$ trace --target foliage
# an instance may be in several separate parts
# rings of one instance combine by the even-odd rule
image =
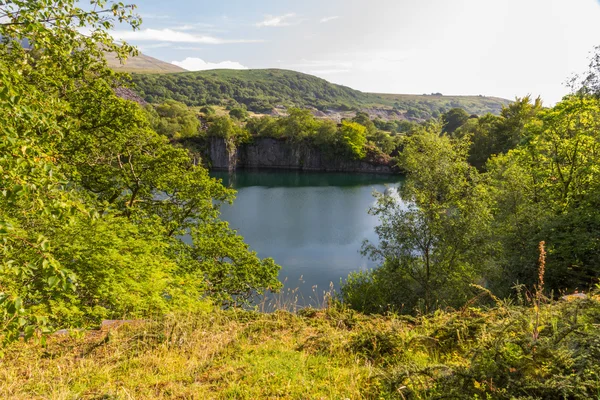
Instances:
[[[482,115],[488,113],[498,114],[508,101],[502,99],[477,96],[435,96],[389,95],[365,93],[343,86],[332,84],[320,78],[293,71],[273,69],[263,70],[218,70],[165,74],[133,74],[133,80],[141,96],[150,103],[161,103],[169,99],[185,103],[189,106],[222,105],[233,104],[246,106],[248,110],[260,113],[268,113],[275,108],[312,108],[324,111],[330,110],[349,111],[372,107],[377,108],[384,107],[389,112],[405,119],[420,121],[435,118],[454,107],[464,108],[471,114]]]
[[[486,161],[493,155],[503,154],[525,142],[530,134],[526,129],[527,125],[536,119],[542,108],[542,102],[538,97],[533,103],[528,95],[522,99],[517,98],[513,103],[503,108],[499,117],[489,114],[476,119],[467,120],[464,124],[453,133],[453,137],[461,137],[470,136],[472,143],[469,158],[470,163],[480,169],[484,169]]]
[[[490,220],[490,200],[482,186],[477,171],[466,162],[467,142],[452,142],[449,138],[427,130],[422,130],[406,140],[399,165],[407,175],[407,180],[400,190],[400,198],[391,191],[384,194],[376,194],[377,203],[369,212],[379,218],[381,224],[375,228],[380,240],[378,244],[366,242],[362,253],[382,263],[380,268],[370,272],[351,276],[342,289],[342,298],[354,307],[367,312],[377,312],[389,308],[398,311],[412,312],[416,307],[427,313],[439,307],[458,306],[466,301],[471,291],[469,285],[484,273],[485,246]],[[360,292],[365,291],[379,293],[372,298]]]
[[[139,91],[147,101],[159,103],[169,99],[180,101],[192,106],[215,105],[223,105],[232,100],[239,104],[246,106],[248,110],[256,112],[268,112],[278,105],[293,107],[313,106],[320,109],[342,106],[343,103],[354,104],[362,93],[345,87],[331,84],[324,80],[311,76],[291,71],[273,70],[250,70],[244,71],[222,70],[159,75],[133,75],[133,79]]]
[[[224,138],[228,142],[239,144],[250,140],[249,134],[247,130],[243,128],[237,123],[227,116],[220,116],[211,118],[207,134],[208,136]]]
[[[306,109],[292,108],[288,110],[288,116],[278,120],[283,134],[288,139],[297,141],[312,137],[315,135],[319,124],[312,115],[310,111]]]
[[[526,127],[529,142],[504,156],[493,159],[489,166],[498,203],[495,230],[502,241],[505,254],[502,265],[505,279],[530,285],[535,279],[536,274],[535,247],[537,242],[544,240],[549,248],[547,282],[549,288],[556,291],[586,289],[596,282],[599,275],[597,247],[600,217],[598,213],[599,163],[600,102],[592,97],[567,97],[552,109],[541,111],[537,119]]]
[[[154,107],[149,105],[147,108],[152,127],[157,133],[164,135],[172,139],[182,139],[199,136],[200,122],[196,114],[183,104],[175,101],[171,100]]]
[[[600,46],[596,46],[591,55],[589,61],[588,70],[581,76],[575,75],[569,82],[573,92],[582,95],[592,95],[597,97],[600,96]]]
[[[247,110],[241,107],[235,107],[237,108],[232,108],[229,112],[229,116],[237,120],[244,120],[248,117],[248,113]]]
[[[99,1],[95,12],[78,9],[75,1],[25,1],[0,3],[0,36],[0,75],[3,83],[0,94],[0,239],[2,256],[0,267],[0,339],[4,342],[14,341],[23,332],[26,338],[65,326],[86,326],[105,318],[143,317],[163,314],[170,310],[193,310],[204,302],[201,297],[211,296],[224,304],[239,304],[250,300],[250,294],[279,287],[276,277],[278,268],[271,259],[260,260],[234,231],[218,219],[219,203],[232,201],[234,193],[209,176],[205,169],[194,164],[186,150],[173,147],[164,134],[172,136],[194,134],[198,127],[196,116],[180,104],[170,102],[149,113],[159,117],[157,129],[165,129],[162,135],[154,131],[148,113],[137,104],[115,96],[115,88],[122,86],[123,79],[109,70],[103,58],[103,48],[125,57],[132,50],[128,45],[116,46],[108,33],[116,20],[138,27],[139,19],[130,13],[131,7]],[[77,29],[85,27],[91,32],[84,37]],[[192,243],[186,242],[186,235],[192,232]],[[228,277],[219,281],[215,276]]]
[[[452,134],[459,128],[467,122],[469,118],[469,114],[465,110],[461,108],[453,108],[442,115],[442,133]]]
[[[213,106],[205,106],[200,108],[200,112],[208,116],[214,115],[216,112]]]
[[[284,133],[279,120],[269,116],[263,116],[261,117],[253,117],[249,118],[247,122],[245,127],[251,135],[256,136],[262,137],[266,137],[281,138]]]
[[[365,154],[364,147],[366,143],[366,128],[358,123],[343,121],[340,129],[340,133],[342,137],[341,143],[349,154],[351,154],[353,158],[359,159],[364,158]]]
[[[552,296],[579,290],[586,291],[596,283],[600,275],[598,254],[600,231],[600,185],[599,166],[600,99],[579,94],[566,97],[552,109],[542,109],[540,101],[531,102],[529,98],[519,99],[503,110],[501,116],[486,116],[468,121],[450,137],[440,135],[442,130],[433,124],[410,133],[403,142],[399,165],[407,174],[407,182],[401,189],[402,204],[394,195],[378,194],[376,206],[370,211],[380,218],[381,225],[376,228],[380,240],[378,245],[367,244],[363,251],[381,264],[374,270],[351,275],[342,288],[342,298],[352,307],[369,313],[380,313],[388,310],[412,312],[419,303],[421,312],[447,306],[459,307],[466,302],[470,292],[469,284],[482,283],[502,297],[516,295],[515,288],[532,291],[539,279],[538,244],[544,241],[548,252],[545,273],[545,291]],[[491,156],[481,174],[468,165],[467,159],[484,162]]]
[[[303,143],[318,146],[326,155],[344,157],[355,159],[361,159],[366,156],[370,148],[369,144],[378,149],[377,153],[385,158],[386,154],[391,153],[396,147],[398,142],[388,134],[377,130],[369,119],[370,125],[375,132],[372,138],[375,142],[368,143],[366,133],[367,129],[364,125],[354,122],[342,121],[339,127],[331,120],[315,118],[310,111],[305,109],[291,108],[288,116],[276,118],[268,116],[249,118],[243,130],[252,136],[269,137],[288,140],[297,144]],[[231,122],[227,123],[219,119],[214,119],[213,124],[208,131],[209,136],[229,137],[219,132],[227,130],[220,125],[231,126]],[[377,161],[375,156],[372,161]]]

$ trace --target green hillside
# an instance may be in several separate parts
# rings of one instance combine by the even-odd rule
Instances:
[[[257,112],[269,112],[276,107],[312,107],[322,111],[332,110],[343,111],[366,109],[377,109],[384,118],[397,119],[427,119],[435,117],[453,107],[460,107],[473,114],[498,113],[508,100],[497,98],[478,96],[404,95],[366,93],[343,86],[330,83],[323,79],[294,71],[274,69],[257,70],[216,70],[167,74],[133,74],[133,80],[139,93],[146,101],[158,103],[171,98],[191,106],[218,105],[233,103],[245,104],[249,110]]]

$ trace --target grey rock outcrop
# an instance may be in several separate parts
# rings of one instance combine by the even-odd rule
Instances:
[[[285,169],[309,171],[338,172],[349,172],[390,174],[398,172],[391,165],[329,156],[317,147],[304,144],[295,144],[284,140],[269,138],[255,138],[252,143],[242,145],[236,149],[221,138],[209,138],[209,149],[210,167],[215,170],[223,170],[232,171],[238,168],[257,169]]]

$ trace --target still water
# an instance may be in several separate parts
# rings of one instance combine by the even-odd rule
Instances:
[[[331,282],[337,290],[341,279],[345,279],[349,272],[374,267],[373,263],[359,253],[363,240],[376,241],[374,229],[378,222],[376,217],[370,215],[366,212],[374,203],[373,191],[383,192],[388,187],[396,187],[403,181],[401,176],[329,173],[311,173],[291,171],[263,171],[240,170],[233,174],[214,172],[213,176],[223,179],[223,183],[237,189],[237,198],[232,206],[226,205],[222,207],[222,218],[228,222],[262,258],[271,257],[281,266],[280,279],[287,288],[299,288],[299,302],[310,304],[315,301],[315,295],[329,289]]]

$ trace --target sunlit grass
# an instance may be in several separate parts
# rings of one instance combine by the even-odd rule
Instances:
[[[588,394],[600,388],[599,379],[594,389],[593,373],[596,367],[572,349],[583,344],[600,343],[600,335],[597,327],[600,303],[596,297],[587,300],[543,305],[539,316],[542,329],[537,343],[532,341],[532,323],[536,316],[534,308],[501,306],[488,309],[470,308],[454,312],[439,312],[428,317],[384,316],[364,316],[327,299],[324,308],[298,308],[296,313],[283,310],[267,313],[249,310],[228,310],[210,309],[194,314],[171,315],[154,321],[142,321],[110,329],[50,337],[46,346],[35,343],[18,343],[7,350],[5,358],[0,360],[0,398],[19,399],[320,399],[438,398],[445,393],[465,393],[465,397],[447,398],[474,398],[473,394],[493,393],[492,398],[512,398],[495,386],[501,384],[503,375],[514,376],[515,381],[539,382],[541,389],[532,386],[532,393],[540,393],[571,378],[559,378],[562,368],[567,368],[571,377],[587,376]],[[291,299],[277,304],[289,309]]]

